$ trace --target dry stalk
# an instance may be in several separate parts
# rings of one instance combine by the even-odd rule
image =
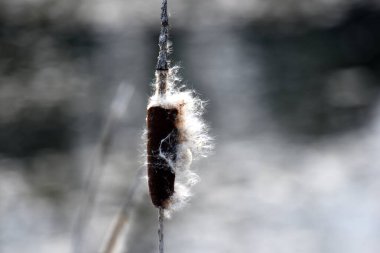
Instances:
[[[159,246],[159,253],[164,253],[164,209],[160,207],[159,209],[158,220],[159,225],[158,228]]]
[[[125,225],[128,221],[131,212],[133,208],[134,198],[139,187],[141,179],[143,172],[144,171],[140,170],[136,174],[132,184],[130,186],[127,191],[128,195],[122,208],[112,229],[112,231],[109,238],[106,243],[104,250],[101,252],[106,253],[113,253],[119,237]]]
[[[83,252],[85,233],[92,216],[93,207],[97,196],[98,187],[103,170],[104,161],[107,154],[108,147],[112,134],[112,130],[117,123],[125,114],[126,109],[134,92],[134,87],[123,83],[118,88],[115,97],[112,102],[109,115],[102,130],[95,147],[90,158],[91,162],[81,196],[81,205],[74,224],[72,242],[72,252],[77,253]]]

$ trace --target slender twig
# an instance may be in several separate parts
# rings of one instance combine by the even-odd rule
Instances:
[[[159,225],[158,228],[159,246],[159,253],[164,253],[164,210],[161,206],[158,211],[158,221]]]
[[[117,240],[124,227],[124,224],[128,221],[128,217],[125,216],[121,213],[118,217],[117,221],[116,222],[111,235],[107,243],[105,248],[104,253],[111,253],[113,252],[117,242]]]
[[[102,252],[105,253],[111,253],[113,252],[116,245],[118,239],[124,227],[127,222],[131,212],[133,208],[134,198],[135,196],[141,181],[142,173],[143,175],[143,170],[139,170],[136,174],[134,179],[127,191],[128,195],[122,208],[113,227],[112,231],[104,249]]]
[[[123,83],[119,86],[116,94],[110,109],[109,117],[107,119],[99,137],[97,144],[92,153],[90,166],[82,192],[80,209],[78,215],[75,220],[73,231],[72,244],[72,252],[77,253],[82,253],[83,241],[85,236],[85,232],[92,215],[92,211],[97,193],[97,189],[103,170],[104,160],[107,154],[108,145],[112,135],[112,130],[114,126],[124,115],[128,104],[134,92],[134,87]]]
[[[161,29],[159,37],[159,54],[156,67],[156,70],[168,70],[169,68],[168,55],[168,48],[169,28],[169,22],[167,8],[167,0],[163,0],[162,2],[161,11]]]
[[[156,74],[157,92],[162,95],[166,93],[167,85],[167,79],[169,67],[169,61],[168,57],[169,53],[168,41],[169,37],[169,21],[167,9],[167,0],[163,0],[161,8],[161,28],[159,38],[159,53],[156,66]]]

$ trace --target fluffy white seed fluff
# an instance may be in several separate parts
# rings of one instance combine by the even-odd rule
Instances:
[[[167,90],[165,94],[159,94],[157,84],[153,84],[157,87],[154,95],[150,97],[147,109],[151,107],[158,106],[168,109],[178,109],[178,113],[177,128],[179,132],[179,144],[177,148],[176,160],[167,162],[170,164],[176,175],[174,190],[175,192],[171,198],[170,205],[165,214],[168,218],[172,211],[180,209],[188,201],[191,196],[190,188],[199,181],[199,178],[190,168],[192,161],[206,156],[212,148],[211,139],[208,133],[208,127],[201,118],[204,110],[205,102],[198,98],[193,91],[184,89],[184,86],[178,86],[181,80],[178,76],[178,67],[172,67],[169,71],[167,86]],[[172,156],[161,153],[167,161]]]

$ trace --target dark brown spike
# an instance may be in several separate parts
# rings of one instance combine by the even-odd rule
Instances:
[[[175,172],[173,166],[177,158],[176,155],[179,138],[179,134],[176,125],[178,114],[178,110],[174,108],[172,109],[166,109],[159,106],[155,106],[148,109],[147,116],[147,127],[148,131],[147,136],[148,174],[148,181],[150,194],[153,204],[157,207],[167,208],[174,191]]]

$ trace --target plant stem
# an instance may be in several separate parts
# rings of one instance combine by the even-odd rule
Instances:
[[[159,54],[156,67],[157,85],[157,92],[162,95],[166,94],[168,72],[169,68],[168,51],[169,25],[169,21],[167,7],[167,0],[162,0],[161,13],[161,27],[159,39]],[[158,226],[159,248],[159,253],[164,253],[164,209],[161,207],[159,207],[158,214]]]
[[[128,219],[128,218],[121,213],[114,227],[110,238],[107,243],[105,248],[104,253],[110,253],[114,252],[114,249],[116,245],[117,241],[119,235],[123,229],[124,226]]]
[[[159,241],[159,253],[164,253],[164,210],[161,206],[159,209],[159,212],[158,216],[159,224],[158,231]]]
[[[169,67],[169,61],[168,57],[169,51],[168,45],[169,31],[169,21],[167,9],[167,0],[163,0],[161,8],[161,27],[158,44],[159,48],[159,54],[157,59],[156,70],[156,82],[157,86],[156,91],[163,96],[166,92],[167,84],[167,79]]]
[[[163,0],[162,2],[161,11],[161,28],[159,38],[159,54],[157,63],[156,68],[156,70],[168,70],[169,66],[168,59],[168,47],[169,27],[169,22],[167,10],[167,0]]]
[[[122,208],[112,229],[111,235],[110,236],[106,243],[105,249],[104,249],[103,253],[110,253],[114,252],[114,249],[116,245],[118,239],[126,223],[127,223],[134,205],[134,201],[133,201],[141,181],[141,177],[143,172],[142,170],[139,170],[137,174],[136,174],[132,184],[129,188],[127,192],[128,192],[128,195],[124,204]]]
[[[92,217],[94,205],[97,195],[98,187],[102,176],[104,164],[109,151],[109,147],[112,137],[114,127],[120,120],[124,116],[129,103],[134,93],[134,87],[124,83],[121,83],[118,88],[112,103],[109,113],[95,147],[92,152],[90,168],[88,170],[81,194],[81,204],[79,208],[78,214],[75,220],[72,237],[72,253],[80,253],[86,251],[85,247],[86,234],[88,226]]]

